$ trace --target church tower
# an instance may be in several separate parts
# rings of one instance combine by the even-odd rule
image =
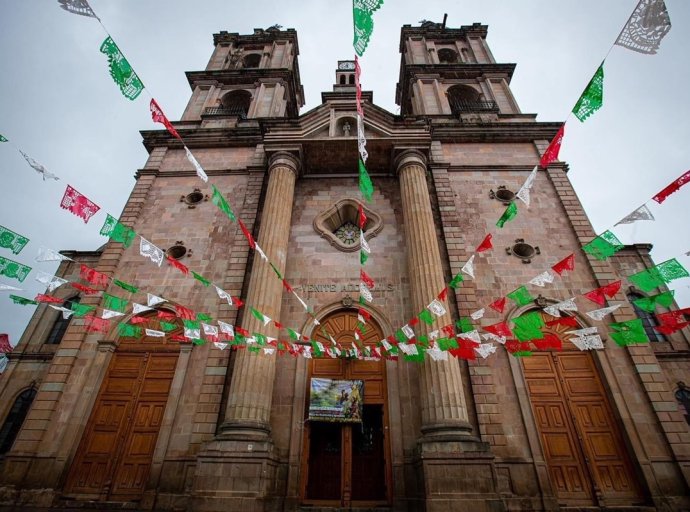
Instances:
[[[454,29],[434,22],[423,22],[421,27],[403,26],[401,33],[400,46],[401,60],[399,80],[396,91],[396,101],[403,115],[453,115],[465,120],[482,119],[486,121],[495,121],[498,114],[519,114],[519,109],[508,87],[516,64],[497,64],[486,42],[487,26],[478,23]]]
[[[202,118],[215,125],[222,119],[230,119],[234,117],[241,119],[295,117],[304,103],[304,92],[300,80],[298,60],[299,50],[295,29],[281,30],[278,25],[265,29],[255,29],[252,35],[241,35],[224,31],[214,35],[214,50],[205,70],[186,73],[193,93],[182,117],[183,121]]]

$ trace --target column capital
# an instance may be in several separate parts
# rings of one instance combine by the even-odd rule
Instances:
[[[427,165],[427,158],[422,152],[416,149],[405,149],[400,151],[394,160],[394,168],[396,173],[398,174],[406,167],[410,165],[417,165],[426,169]]]
[[[301,169],[301,162],[298,156],[286,151],[280,151],[270,155],[268,165],[269,173],[275,168],[279,166],[282,167],[286,167],[293,171],[293,172],[297,178]]]

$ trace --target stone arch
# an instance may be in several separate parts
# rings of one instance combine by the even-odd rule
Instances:
[[[261,54],[255,53],[250,53],[252,54],[245,55],[242,60],[242,68],[259,68],[261,61]]]
[[[447,93],[448,100],[453,114],[458,114],[464,112],[472,111],[476,110],[476,106],[482,101],[483,95],[472,86],[463,84],[457,84],[448,88]]]
[[[6,454],[11,448],[24,422],[37,393],[33,382],[30,387],[24,388],[17,393],[11,407],[0,428],[0,455]]]
[[[455,50],[448,48],[440,48],[437,52],[438,59],[441,64],[453,64],[458,62],[458,54]]]
[[[252,95],[249,91],[242,89],[230,91],[228,93],[224,94],[221,100],[222,107],[225,112],[229,114],[234,114],[244,119],[248,114],[252,99]]]

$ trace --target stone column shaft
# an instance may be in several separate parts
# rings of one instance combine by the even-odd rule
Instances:
[[[221,430],[226,434],[235,434],[241,437],[264,437],[270,434],[269,422],[275,371],[275,354],[251,353],[246,350],[241,350],[236,353],[224,423]],[[269,166],[269,178],[257,243],[282,274],[285,270],[295,183],[298,171],[298,161],[286,152],[272,156]],[[246,300],[247,308],[252,307],[273,319],[279,319],[282,299],[282,284],[266,261],[262,261],[258,252],[255,256]],[[243,319],[243,327],[250,332],[257,332],[277,338],[278,331],[272,323],[265,326],[246,310]]]
[[[424,156],[416,151],[407,151],[398,157],[397,162],[403,210],[412,306],[415,313],[424,309],[445,286],[442,265],[426,178],[426,165]],[[463,384],[459,363],[452,358],[447,361],[435,361],[425,358],[421,371],[422,430],[424,437],[433,438],[440,436],[467,436],[471,432],[463,390]],[[433,329],[420,324],[423,334],[452,322],[451,315],[447,313],[437,319]]]

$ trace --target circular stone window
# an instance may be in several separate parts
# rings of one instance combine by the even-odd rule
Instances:
[[[198,204],[208,199],[208,197],[203,194],[200,189],[196,188],[192,192],[184,196],[181,196],[180,201],[186,203],[190,208],[194,208]]]
[[[166,250],[166,256],[178,260],[184,257],[187,253],[187,248],[179,242],[174,245]]]
[[[496,199],[505,204],[511,203],[515,198],[515,193],[508,189],[504,186],[499,186],[496,191],[490,190],[490,196],[492,199]]]
[[[540,254],[540,250],[538,246],[533,246],[527,243],[525,243],[524,239],[517,239],[515,244],[513,246],[506,249],[506,252],[515,256],[521,259],[525,263],[530,263],[532,258],[536,255]]]

